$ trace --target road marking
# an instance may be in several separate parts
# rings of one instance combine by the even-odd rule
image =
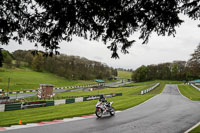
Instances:
[[[183,133],[188,133],[194,129],[198,126],[200,125],[200,122],[198,122],[198,123]]]
[[[51,121],[46,121],[38,123],[40,125],[50,124],[61,123],[65,121],[62,120],[55,120]]]
[[[41,126],[49,125],[54,124],[69,122],[74,121],[86,119],[92,118],[96,117],[95,114],[92,114],[88,115],[84,115],[79,117],[67,118],[66,118],[62,120],[45,121],[44,121],[37,123],[31,123],[24,125],[13,125],[10,127],[0,127],[0,131],[12,130],[26,128]],[[116,111],[116,113],[123,112],[121,111]]]
[[[62,123],[74,121],[80,120],[93,118],[96,117],[95,114],[92,114],[88,115],[84,115],[79,117],[67,118],[66,118],[62,120],[45,121],[44,121],[37,123],[31,123],[24,125],[13,125],[9,127],[0,127],[0,133],[1,131],[12,130],[26,128],[35,127],[48,125]],[[120,111],[116,111],[116,113],[122,112]]]
[[[90,118],[96,116],[93,114],[91,115],[86,115],[80,117],[86,118]]]
[[[5,131],[6,129],[7,128],[1,127],[0,126],[0,131]]]

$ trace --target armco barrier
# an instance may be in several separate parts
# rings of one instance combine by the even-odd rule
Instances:
[[[75,102],[75,99],[66,99],[66,104],[73,103]]]
[[[75,102],[83,102],[83,97],[77,97],[79,98],[75,98]]]
[[[46,101],[46,106],[54,106],[54,101]]]
[[[0,104],[0,112],[4,112],[5,110],[5,104]]]
[[[54,103],[56,105],[65,104],[66,102],[66,100],[64,99],[62,100],[55,100]]]
[[[5,104],[5,111],[8,111],[21,109],[21,104]]]
[[[157,84],[150,88],[145,90],[142,90],[140,94],[142,95],[149,92],[154,89],[161,84],[159,83],[157,83]]]

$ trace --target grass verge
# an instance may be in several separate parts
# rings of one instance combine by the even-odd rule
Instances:
[[[132,73],[133,72],[125,71],[118,70],[117,73],[118,71],[118,77],[124,79],[131,79]]]
[[[190,85],[178,85],[179,91],[180,89],[181,94],[194,101],[200,101],[200,91],[199,91]]]
[[[66,80],[65,78],[56,76],[56,75],[50,73],[42,72],[36,72],[29,69],[23,69],[15,68],[11,69],[1,68],[4,70],[0,71],[0,80],[1,78],[0,85],[0,89],[5,89],[5,91],[7,91],[8,83],[8,78],[10,78],[10,84],[9,91],[17,91],[30,90],[39,88],[40,84],[52,84],[56,86],[54,87],[72,86],[82,85],[91,84],[95,84],[97,83],[92,81],[76,80]]]

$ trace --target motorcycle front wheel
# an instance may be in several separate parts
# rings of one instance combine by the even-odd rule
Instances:
[[[112,106],[110,113],[111,116],[114,116],[115,114],[115,110]]]
[[[101,118],[103,114],[103,113],[101,109],[97,109],[95,112],[96,116],[99,118]]]

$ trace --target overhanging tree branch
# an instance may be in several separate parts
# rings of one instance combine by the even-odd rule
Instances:
[[[152,32],[155,32],[159,35],[175,35],[176,31],[175,28],[180,25],[183,21],[179,18],[178,14],[183,12],[193,19],[200,19],[200,0],[124,0],[8,0],[0,0],[0,39],[1,45],[8,44],[10,40],[15,40],[21,43],[25,38],[32,42],[34,42],[46,48],[51,54],[59,48],[59,43],[64,40],[71,41],[73,36],[83,37],[83,38],[97,41],[102,40],[105,44],[110,43],[108,47],[112,52],[112,58],[118,58],[118,50],[120,49],[125,54],[129,52],[127,50],[136,40],[129,40],[130,36],[139,31],[141,33],[139,38],[143,40],[143,43],[147,43]],[[121,49],[118,45],[122,45]]]

